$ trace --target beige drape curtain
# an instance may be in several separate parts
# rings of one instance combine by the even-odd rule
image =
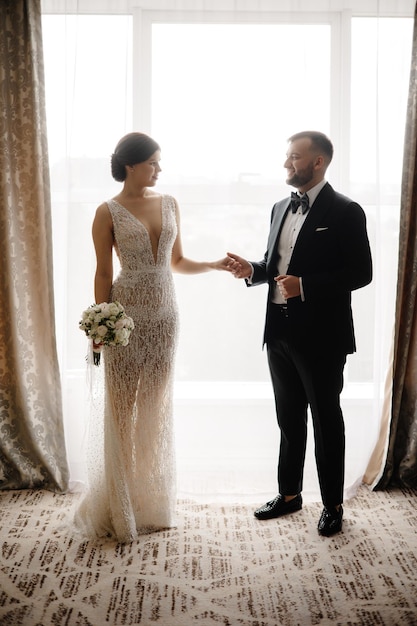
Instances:
[[[405,136],[400,220],[398,274],[395,329],[392,370],[387,378],[387,400],[384,407],[384,418],[382,422],[381,436],[365,476],[365,483],[372,484],[373,479],[375,488],[384,488],[391,484],[397,484],[417,488],[417,4],[416,4],[414,20],[413,43]],[[389,402],[390,394],[390,386],[392,386],[392,402]],[[381,469],[378,476],[378,464]]]
[[[46,488],[56,492],[67,489],[68,477],[63,427],[60,378],[56,352],[53,293],[50,195],[46,136],[40,0],[2,0],[0,6],[0,255],[0,489]]]

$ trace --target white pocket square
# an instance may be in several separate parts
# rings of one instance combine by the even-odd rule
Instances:
[[[317,229],[316,227],[316,232],[318,232],[328,230],[328,227],[318,227]]]

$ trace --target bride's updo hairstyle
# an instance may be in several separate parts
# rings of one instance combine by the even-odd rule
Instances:
[[[114,152],[111,156],[111,172],[114,179],[119,182],[123,182],[126,178],[126,166],[131,166],[135,164],[143,162],[150,158],[160,147],[154,140],[145,134],[138,132],[131,132],[120,139],[116,147]]]

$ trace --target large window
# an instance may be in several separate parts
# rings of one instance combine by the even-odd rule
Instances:
[[[151,126],[153,135],[162,141],[162,186],[176,195],[182,208],[183,232],[187,254],[197,258],[219,258],[230,250],[256,261],[263,257],[272,205],[276,199],[286,195],[283,164],[287,137],[299,128],[320,128],[330,133],[331,83],[331,28],[329,24],[190,24],[153,24],[152,29],[152,97]],[[232,280],[230,276],[211,275],[192,279],[178,276],[178,293],[182,306],[183,329],[178,362],[178,380],[268,381],[267,363],[261,347],[266,292],[265,287],[247,294],[243,284]],[[314,46],[323,63],[319,76],[315,71],[315,61],[309,52]],[[320,98],[312,99],[309,94],[320,93]],[[290,50],[291,61],[283,62]]]
[[[411,49],[412,17],[345,12],[261,12],[256,1],[253,12],[170,11],[130,8],[131,3],[104,3],[114,14],[65,14],[66,2],[43,0],[43,26],[52,189],[57,326],[69,444],[79,438],[86,407],[84,377],[85,339],[77,328],[79,314],[93,299],[94,253],[91,240],[91,224],[96,206],[120,189],[110,176],[109,158],[119,137],[133,129],[150,133],[163,147],[159,190],[176,196],[181,207],[183,243],[186,255],[198,259],[216,259],[229,250],[258,261],[264,252],[273,202],[289,193],[283,167],[288,135],[308,127],[328,132],[335,144],[335,158],[327,177],[335,188],[358,201],[366,211],[376,273],[372,285],[353,294],[358,352],[348,359],[344,400],[348,439],[357,435],[355,469],[365,462],[378,428],[378,413],[390,345],[394,312],[402,153]],[[180,453],[188,462],[220,450],[224,459],[241,456],[247,468],[261,458],[269,470],[277,451],[271,390],[265,355],[261,346],[267,288],[246,289],[241,282],[217,273],[176,279],[181,316],[181,332],[176,371],[177,421],[186,425],[179,441]],[[247,432],[245,445],[235,443],[235,432]]]

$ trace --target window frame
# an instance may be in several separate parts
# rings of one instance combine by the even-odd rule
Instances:
[[[151,133],[152,120],[151,115],[152,101],[144,95],[151,93],[152,39],[152,25],[166,23],[179,24],[214,24],[218,23],[227,24],[318,24],[329,25],[331,30],[330,104],[330,134],[335,147],[335,155],[332,165],[332,176],[335,186],[347,188],[348,178],[350,123],[350,65],[351,51],[350,28],[351,13],[347,11],[340,12],[334,11],[328,13],[314,12],[286,12],[274,11],[262,12],[240,11],[178,11],[172,12],[138,9],[133,10],[133,31],[139,35],[133,38],[133,74],[134,78],[133,93],[133,126]]]

